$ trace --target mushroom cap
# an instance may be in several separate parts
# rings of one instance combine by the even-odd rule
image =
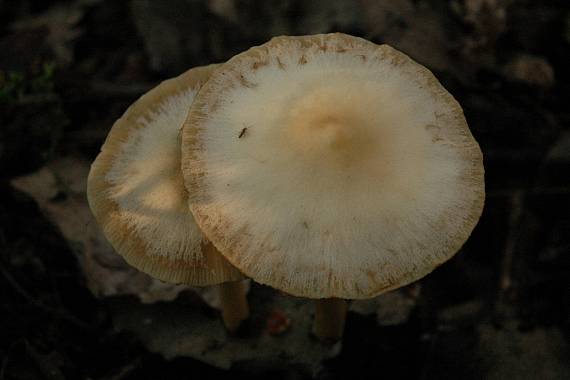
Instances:
[[[454,255],[466,240],[479,219],[484,204],[484,170],[481,150],[469,130],[460,105],[442,86],[429,70],[388,45],[378,45],[362,39],[338,33],[312,36],[279,37],[234,57],[212,75],[193,104],[183,129],[182,146],[182,168],[191,208],[198,224],[211,241],[230,262],[251,278],[293,295],[311,298],[368,298],[405,285],[424,276]]]
[[[122,255],[130,265],[163,281],[201,286],[242,279],[242,275],[205,238],[196,224],[188,207],[186,190],[183,183],[180,165],[180,131],[190,106],[198,90],[219,65],[192,68],[180,76],[165,81],[138,99],[113,126],[91,168],[88,179],[87,197],[90,207],[107,238],[118,253]]]

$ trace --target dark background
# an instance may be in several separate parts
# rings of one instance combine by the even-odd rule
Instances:
[[[185,357],[168,361],[148,351],[135,335],[116,331],[104,301],[93,296],[86,286],[73,247],[33,198],[11,185],[14,178],[35,172],[59,157],[71,157],[93,161],[111,125],[135,99],[163,80],[194,66],[222,61],[273,36],[342,31],[380,43],[389,43],[431,69],[463,107],[469,124],[484,153],[487,196],[483,216],[468,242],[457,256],[421,281],[422,291],[410,317],[403,323],[388,327],[377,326],[374,318],[349,313],[343,348],[339,356],[326,362],[319,378],[484,379],[563,379],[570,374],[570,129],[569,120],[570,9],[568,1],[496,0],[297,1],[225,0],[198,1],[186,0],[76,0],[70,1],[0,0],[0,379],[148,379],[225,378],[303,378],[307,375],[287,367],[250,374],[244,370],[224,371]],[[64,191],[49,201],[56,203],[67,196]]]

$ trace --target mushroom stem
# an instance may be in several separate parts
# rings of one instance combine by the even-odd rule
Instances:
[[[344,299],[334,298],[329,298],[327,299],[319,299],[315,300],[315,317],[313,325],[313,334],[320,339],[329,340],[338,340],[342,338],[345,323],[347,308],[347,304]]]
[[[225,282],[218,285],[218,291],[221,303],[222,317],[224,324],[228,331],[232,333],[236,331],[244,320],[246,320],[249,316],[249,310],[245,288],[243,281],[238,281],[234,282]]]

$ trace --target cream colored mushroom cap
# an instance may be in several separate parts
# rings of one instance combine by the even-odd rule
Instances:
[[[212,242],[229,261],[254,280],[294,295],[312,298],[367,298],[403,286],[424,276],[454,255],[466,240],[480,217],[484,201],[484,170],[481,150],[469,130],[460,106],[427,69],[395,49],[343,34],[327,34],[301,37],[279,37],[234,57],[210,78],[193,104],[184,126],[182,142],[182,168],[191,208],[199,225]]]
[[[196,224],[189,209],[180,166],[180,131],[191,104],[199,89],[219,64],[192,69],[177,77],[163,82],[136,101],[113,126],[89,172],[87,193],[89,204],[106,237],[127,262],[138,269],[164,281],[202,286],[243,279],[242,275],[207,241]]]

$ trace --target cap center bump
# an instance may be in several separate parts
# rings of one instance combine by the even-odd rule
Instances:
[[[287,138],[292,141],[294,147],[299,150],[308,158],[324,157],[345,163],[352,163],[365,156],[372,144],[372,138],[365,119],[358,110],[350,109],[346,100],[335,91],[326,88],[314,91],[298,99],[288,111],[286,126],[288,134]]]

